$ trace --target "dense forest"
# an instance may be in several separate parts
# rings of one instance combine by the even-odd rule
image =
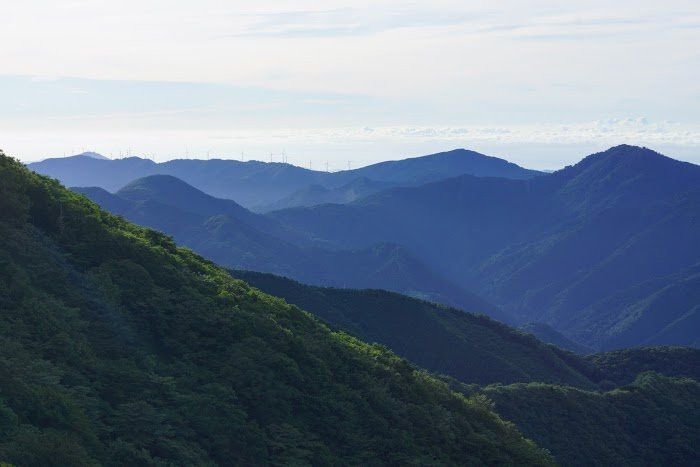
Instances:
[[[670,378],[651,372],[641,374],[630,384],[608,392],[592,392],[574,388],[538,383],[518,384],[507,386],[490,386],[483,393],[494,402],[494,407],[498,413],[512,421],[528,436],[550,450],[560,464],[571,466],[608,465],[667,465],[682,466],[697,465],[699,459],[697,441],[700,437],[700,385],[696,380],[683,378]]]
[[[285,278],[270,274],[235,270],[232,275],[269,294],[283,298],[288,302],[313,313],[335,328],[352,334],[368,342],[378,342],[400,355],[435,373],[446,374],[463,382],[483,384],[539,381],[566,384],[586,388],[594,388],[599,375],[594,365],[575,355],[557,348],[482,315],[474,314],[394,293],[376,289],[358,290],[310,286]]]
[[[700,410],[700,349],[678,347],[631,348],[581,357],[554,347],[488,318],[380,290],[360,290],[314,287],[274,275],[247,271],[230,271],[234,276],[316,314],[335,328],[349,332],[371,342],[376,341],[433,372],[447,375],[446,381],[470,396],[480,394],[495,402],[492,408],[504,418],[513,421],[521,431],[549,450],[562,465],[690,465],[698,452],[689,440],[700,437],[700,424],[696,415]],[[516,384],[482,386],[495,382]]]
[[[435,373],[445,374],[468,384],[527,382],[559,383],[584,389],[607,389],[631,383],[640,372],[653,371],[667,376],[700,379],[700,349],[679,347],[661,347],[633,348],[581,356],[544,343],[531,335],[498,322],[486,316],[462,311],[391,292],[373,289],[361,290],[311,286],[286,278],[259,272],[232,270],[230,274],[272,295],[280,297],[320,317],[332,327],[353,334],[366,341],[380,343],[400,355]]]
[[[254,289],[157,232],[138,227],[105,212],[84,197],[61,187],[57,182],[32,173],[16,161],[0,153],[0,375],[0,460],[20,465],[169,465],[258,464],[279,465],[408,464],[484,464],[551,465],[550,455],[522,437],[513,425],[496,416],[484,396],[465,397],[379,345],[369,345],[341,332],[333,332],[307,312]]]

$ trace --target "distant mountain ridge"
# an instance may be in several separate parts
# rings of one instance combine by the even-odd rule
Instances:
[[[49,159],[27,165],[33,170],[58,179],[67,186],[96,186],[114,192],[135,179],[158,174],[174,176],[213,196],[234,200],[247,208],[256,210],[265,209],[277,201],[284,204],[278,207],[290,207],[296,191],[308,190],[300,201],[307,205],[324,203],[328,193],[320,193],[318,200],[314,198],[309,186],[319,186],[336,193],[335,201],[342,199],[350,190],[336,190],[361,178],[375,183],[371,188],[367,182],[362,190],[368,194],[376,190],[383,184],[411,186],[461,174],[471,174],[477,176],[493,176],[523,179],[541,175],[536,171],[522,168],[510,162],[463,149],[452,151],[397,161],[385,162],[347,171],[333,172],[314,171],[284,163],[252,161],[244,162],[233,160],[173,160],[161,163],[135,157],[113,160],[100,160],[82,155]]]
[[[692,267],[700,260],[700,166],[673,160],[643,147],[619,146],[588,157],[572,167],[526,180],[461,176],[416,187],[392,188],[346,205],[332,205],[288,209],[270,213],[270,217],[315,237],[346,248],[382,241],[393,241],[406,246],[425,262],[460,285],[479,294],[518,317],[522,322],[537,321],[546,323],[576,341],[600,349],[638,345],[667,344],[698,345],[698,302],[679,285],[695,283]],[[651,296],[662,289],[670,300],[672,290],[678,291],[672,308],[649,307]],[[627,290],[638,293],[619,300]],[[634,309],[624,309],[636,301],[641,305]]]
[[[312,206],[322,204],[346,204],[357,200],[386,189],[397,186],[397,183],[389,182],[380,182],[371,180],[365,177],[360,177],[344,185],[334,188],[327,188],[322,185],[315,184],[306,186],[283,198],[275,202],[260,208],[261,212],[268,212],[293,207],[299,207]]]
[[[78,154],[78,156],[83,156],[101,160],[110,160],[109,158],[103,155],[96,152],[90,151],[89,151]]]
[[[465,149],[457,149],[421,157],[417,157],[394,161],[385,161],[352,171],[348,171],[365,177],[372,180],[388,182],[400,182],[411,179],[415,184],[421,184],[463,174],[485,177],[496,177],[514,179],[528,179],[544,174],[541,172],[523,168],[511,162]]]
[[[546,324],[542,323],[531,322],[523,325],[518,328],[521,331],[531,334],[546,343],[554,345],[562,349],[568,350],[578,354],[590,354],[594,351],[590,348],[573,341]]]
[[[131,182],[114,194],[100,188],[72,188],[84,194],[104,208],[131,221],[172,235],[176,240],[208,258],[228,267],[274,273],[317,285],[360,288],[367,287],[381,288],[443,303],[467,310],[484,313],[503,321],[511,320],[497,308],[452,283],[417,259],[409,250],[393,242],[378,242],[362,248],[339,249],[325,247],[325,242],[316,242],[271,218],[251,212],[231,200],[214,198],[170,175],[154,175]]]

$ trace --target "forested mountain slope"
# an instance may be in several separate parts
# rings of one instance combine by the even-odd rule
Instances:
[[[305,463],[328,464],[550,464],[548,455],[523,439],[512,426],[500,420],[478,397],[469,401],[385,349],[331,331],[307,313],[231,278],[226,271],[175,245],[167,236],[132,225],[103,211],[87,199],[25,169],[20,163],[0,154],[0,337],[2,352],[0,364],[0,459],[20,465],[123,465],[294,464]]]
[[[627,349],[588,355],[584,357],[567,352],[486,317],[460,311],[382,290],[363,290],[330,288],[310,286],[285,278],[257,272],[233,270],[232,275],[265,292],[279,297],[317,315],[334,328],[343,330],[368,341],[377,342],[433,372],[445,374],[468,384],[475,383],[481,384],[537,381],[564,384],[585,389],[597,387],[604,389],[631,383],[640,372],[653,371],[667,376],[700,379],[700,349],[677,347],[656,347]]]
[[[289,279],[272,275],[247,271],[231,271],[232,275],[267,293],[284,298],[288,302],[315,314],[335,328],[343,330],[369,342],[378,342],[400,355],[431,371],[448,375],[466,383],[482,384],[538,381],[569,384],[576,387],[591,388],[596,387],[598,374],[594,365],[578,357],[546,344],[486,317],[449,308],[386,291],[327,288],[305,285]]]
[[[551,451],[559,464],[570,466],[613,465],[696,465],[698,461],[697,441],[700,437],[700,385],[696,380],[664,377],[656,373],[642,373],[629,385],[604,393],[536,383],[489,387],[483,393],[494,401],[494,408],[503,416],[511,420],[526,434]]]
[[[312,287],[272,275],[232,270],[233,275],[265,291],[279,296],[316,314],[336,328],[346,330],[368,341],[376,341],[432,371],[448,375],[466,384],[461,386],[468,395],[482,394],[495,402],[494,407],[504,418],[514,421],[519,428],[550,450],[561,465],[691,465],[698,453],[693,439],[697,437],[700,426],[694,414],[700,410],[700,349],[665,347],[626,349],[581,357],[562,351],[486,318],[459,312],[392,293],[378,290],[349,290]],[[483,388],[472,383],[506,383],[519,380],[524,383],[507,385],[497,384]]]

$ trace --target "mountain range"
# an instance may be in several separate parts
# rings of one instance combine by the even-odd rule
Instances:
[[[521,322],[535,321],[545,323],[576,341],[593,348],[615,348],[636,345],[663,344],[698,345],[700,311],[697,293],[697,270],[700,254],[700,167],[670,159],[648,149],[629,146],[620,146],[587,157],[578,164],[553,173],[526,180],[462,176],[414,187],[394,188],[345,205],[325,205],[276,211],[269,216],[310,236],[347,248],[388,240],[404,245],[427,264],[465,288],[479,294]]]
[[[172,239],[158,232],[133,225],[102,210],[82,196],[30,171],[0,152],[0,372],[0,462],[4,465],[228,465],[493,464],[554,465],[550,454],[522,436],[513,425],[502,420],[480,397],[467,397],[381,346],[366,344],[342,332],[333,332],[310,314],[232,278],[225,270],[174,244]]]
[[[106,209],[131,221],[172,235],[175,240],[222,265],[233,268],[255,270],[289,276],[310,284],[360,288],[372,287],[395,291],[448,304],[462,309],[483,313],[507,322],[509,318],[497,308],[476,296],[454,285],[420,261],[404,247],[390,242],[380,242],[361,248],[340,249],[330,248],[326,242],[314,241],[273,219],[247,210],[233,201],[211,197],[174,177],[166,175],[154,175],[131,182],[113,194],[101,188],[72,188],[86,195]]]
[[[266,274],[224,270],[180,247],[164,234],[130,224],[0,153],[0,341],[3,350],[0,361],[0,461],[19,465],[312,464],[554,465],[655,463],[687,466],[697,460],[698,419],[700,350],[684,348],[631,349],[579,357],[484,317],[379,290],[345,290],[314,287]],[[346,332],[393,347],[432,370],[454,375],[434,377],[379,344],[367,344]],[[288,297],[289,304],[258,289]],[[231,273],[260,288],[232,278]],[[524,439],[518,429],[537,442]],[[500,383],[482,386],[476,381]]]
[[[316,285],[383,288],[441,302],[471,311],[480,311],[512,325],[538,324],[530,329],[541,337],[559,335],[556,342],[581,351],[661,344],[700,346],[700,303],[698,282],[700,263],[700,167],[671,159],[646,148],[622,145],[587,157],[577,164],[549,174],[528,171],[501,160],[460,150],[331,174],[298,170],[306,177],[335,177],[334,188],[316,189],[318,202],[333,200],[336,204],[318,204],[300,188],[277,199],[279,207],[297,203],[309,206],[280,209],[261,216],[236,205],[236,214],[227,214],[226,200],[214,199],[169,178],[175,189],[157,186],[165,179],[146,178],[133,183],[151,186],[140,191],[128,186],[114,194],[92,189],[80,189],[105,207],[138,223],[162,230],[209,258],[230,267],[275,273]],[[43,166],[31,166],[61,178],[69,169],[75,185],[90,185],[92,171],[83,172],[86,157],[48,160]],[[224,161],[173,161],[172,167],[182,164],[208,168],[191,171],[201,174],[222,170],[212,181],[210,190],[217,190],[217,180],[227,177]],[[288,188],[295,183],[286,175],[269,175],[281,165],[260,163],[260,188],[277,181]],[[361,185],[373,187],[360,195],[345,196],[344,182],[366,176]],[[192,217],[189,197],[211,206]],[[119,180],[125,172],[116,164],[114,178],[104,173],[96,180]],[[147,163],[132,159],[114,162],[124,165]],[[462,174],[468,167],[482,176]],[[487,172],[498,166],[500,173]]]
[[[136,157],[112,160],[100,159],[87,155],[48,159],[28,165],[32,170],[58,179],[67,186],[96,186],[114,192],[135,179],[157,174],[172,175],[209,194],[221,198],[231,199],[250,209],[256,210],[303,205],[320,204],[330,200],[353,199],[353,193],[370,194],[388,185],[412,186],[461,174],[504,177],[522,179],[537,176],[541,172],[525,169],[504,160],[465,150],[455,150],[433,155],[379,163],[358,169],[336,172],[313,171],[285,163],[268,163],[257,161],[244,162],[233,160],[174,160],[162,163]]]

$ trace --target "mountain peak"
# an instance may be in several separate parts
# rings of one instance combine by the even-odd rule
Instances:
[[[700,166],[670,158],[648,148],[628,145],[620,145],[586,157],[578,163],[554,173],[550,180],[559,182],[563,191],[572,199],[577,199],[580,206],[607,208],[612,201],[615,205],[642,206],[646,203],[656,203],[696,188],[700,186]]]
[[[157,174],[140,178],[129,183],[116,193],[120,196],[129,199],[138,199],[142,196],[153,197],[156,193],[160,196],[203,196],[209,198],[209,196],[175,176],[169,175]]]
[[[666,171],[682,171],[692,173],[700,172],[700,166],[670,158],[646,147],[621,144],[601,152],[589,155],[576,164],[558,172],[575,176],[586,172],[595,171],[599,175],[618,170],[624,170],[629,173],[633,172],[659,176],[661,170],[666,175],[671,175]]]
[[[118,197],[132,201],[153,201],[185,211],[209,216],[219,214],[225,214],[250,223],[257,228],[263,227],[268,228],[270,222],[266,219],[251,212],[232,200],[217,198],[210,195],[174,176],[170,175],[157,174],[143,177],[128,184],[115,193]]]
[[[354,174],[360,174],[372,180],[388,182],[404,182],[409,179],[414,184],[420,184],[448,177],[466,174],[483,177],[498,177],[516,179],[527,179],[543,174],[537,171],[526,169],[506,160],[462,148],[451,150],[423,156],[404,159],[396,161],[385,161],[355,170]]]
[[[651,149],[644,146],[640,146],[625,144],[621,144],[612,147],[598,154],[610,157],[652,157],[668,159],[669,158]]]
[[[86,157],[88,157],[101,160],[109,160],[109,158],[98,153],[97,152],[87,151],[76,155]]]

